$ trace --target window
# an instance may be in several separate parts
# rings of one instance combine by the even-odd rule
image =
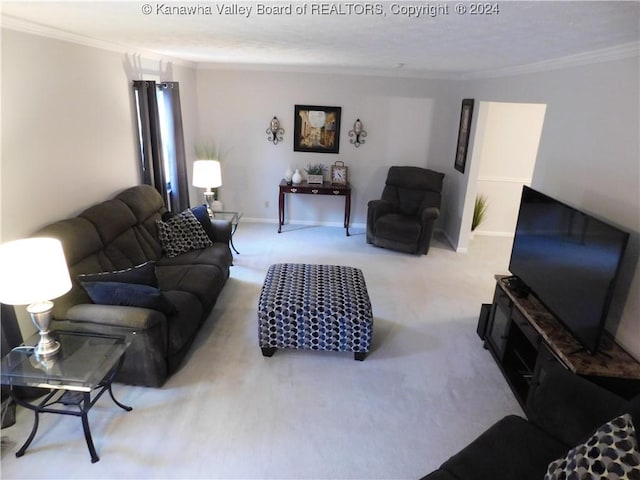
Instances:
[[[162,195],[169,210],[181,211],[189,207],[188,190],[182,121],[180,103],[179,86],[177,82],[166,82],[158,83],[151,81],[134,81],[133,85],[135,97],[140,149],[140,164],[143,183],[154,186]]]

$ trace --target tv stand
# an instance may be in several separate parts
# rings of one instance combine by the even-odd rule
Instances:
[[[515,276],[510,276],[502,279],[502,281],[505,285],[508,288],[519,298],[527,298],[531,291],[529,287],[519,278]]]
[[[514,394],[525,411],[528,403],[550,363],[557,363],[576,374],[587,378],[592,381],[625,398],[630,398],[640,392],[640,364],[617,344],[605,331],[597,354],[591,355],[533,295],[520,296],[522,292],[509,276],[496,276],[496,288],[484,338],[485,346],[491,353],[502,371]]]

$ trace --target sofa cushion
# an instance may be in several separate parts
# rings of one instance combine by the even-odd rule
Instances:
[[[509,415],[496,423],[465,448],[444,463],[441,469],[450,473],[456,478],[468,480],[507,479],[530,480],[542,480],[550,461],[566,453],[568,446],[550,437],[543,431],[523,418],[513,415]]]
[[[228,269],[223,270],[221,266],[194,264],[192,265],[158,265],[157,270],[157,274],[160,288],[163,292],[174,291],[179,291],[188,292],[194,295],[203,305],[207,306],[214,302],[228,275]]]
[[[585,442],[570,450],[565,457],[552,461],[544,478],[546,480],[563,480],[573,478],[596,480],[603,479],[640,479],[640,453],[633,423],[630,414],[625,414],[606,423],[596,430],[594,434]]]
[[[158,260],[157,267],[164,266],[191,265],[195,264],[210,265],[222,268],[227,268],[232,264],[233,258],[227,245],[223,243],[214,243],[210,248],[193,250],[182,254],[172,258],[163,257]]]
[[[117,282],[146,285],[158,287],[158,282],[155,271],[155,261],[149,261],[131,268],[109,272],[105,272],[85,274],[81,274],[77,276],[78,280],[82,283],[99,281],[104,282]]]
[[[158,231],[163,248],[169,258],[176,257],[182,253],[197,249],[204,248],[212,245],[212,242],[193,213],[189,210],[185,210],[169,219],[165,222],[161,220],[157,220]]]
[[[148,285],[107,281],[93,281],[82,283],[92,301],[97,304],[102,305],[111,305],[141,307],[156,310],[169,315],[176,311],[175,306],[167,300],[159,289]]]

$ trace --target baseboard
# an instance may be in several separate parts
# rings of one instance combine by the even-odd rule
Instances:
[[[343,222],[322,222],[303,220],[289,220],[282,226],[290,225],[313,226],[345,228]],[[270,218],[248,217],[242,217],[241,222],[274,224],[278,225],[278,220]],[[349,228],[365,229],[367,224],[361,223],[350,223]]]

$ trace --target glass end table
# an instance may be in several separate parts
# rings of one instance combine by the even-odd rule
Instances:
[[[213,219],[229,221],[232,227],[231,234],[231,240],[230,238],[231,247],[236,254],[239,254],[233,242],[233,237],[238,227],[239,222],[242,216],[242,212],[236,211],[212,211]]]
[[[108,391],[114,403],[127,412],[133,409],[121,403],[115,398],[112,389],[112,382],[122,365],[129,342],[123,337],[63,331],[54,331],[53,336],[61,345],[60,351],[54,356],[46,358],[37,357],[33,352],[39,338],[38,333],[26,341],[3,358],[0,365],[0,380],[3,385],[8,385],[13,399],[16,403],[34,412],[34,423],[31,433],[23,445],[16,453],[16,457],[22,457],[34,438],[38,429],[40,413],[55,413],[81,417],[85,437],[90,454],[92,463],[99,461],[92,438],[88,421],[88,412],[102,395]],[[15,394],[14,387],[36,387],[51,390],[37,403],[29,403]]]

